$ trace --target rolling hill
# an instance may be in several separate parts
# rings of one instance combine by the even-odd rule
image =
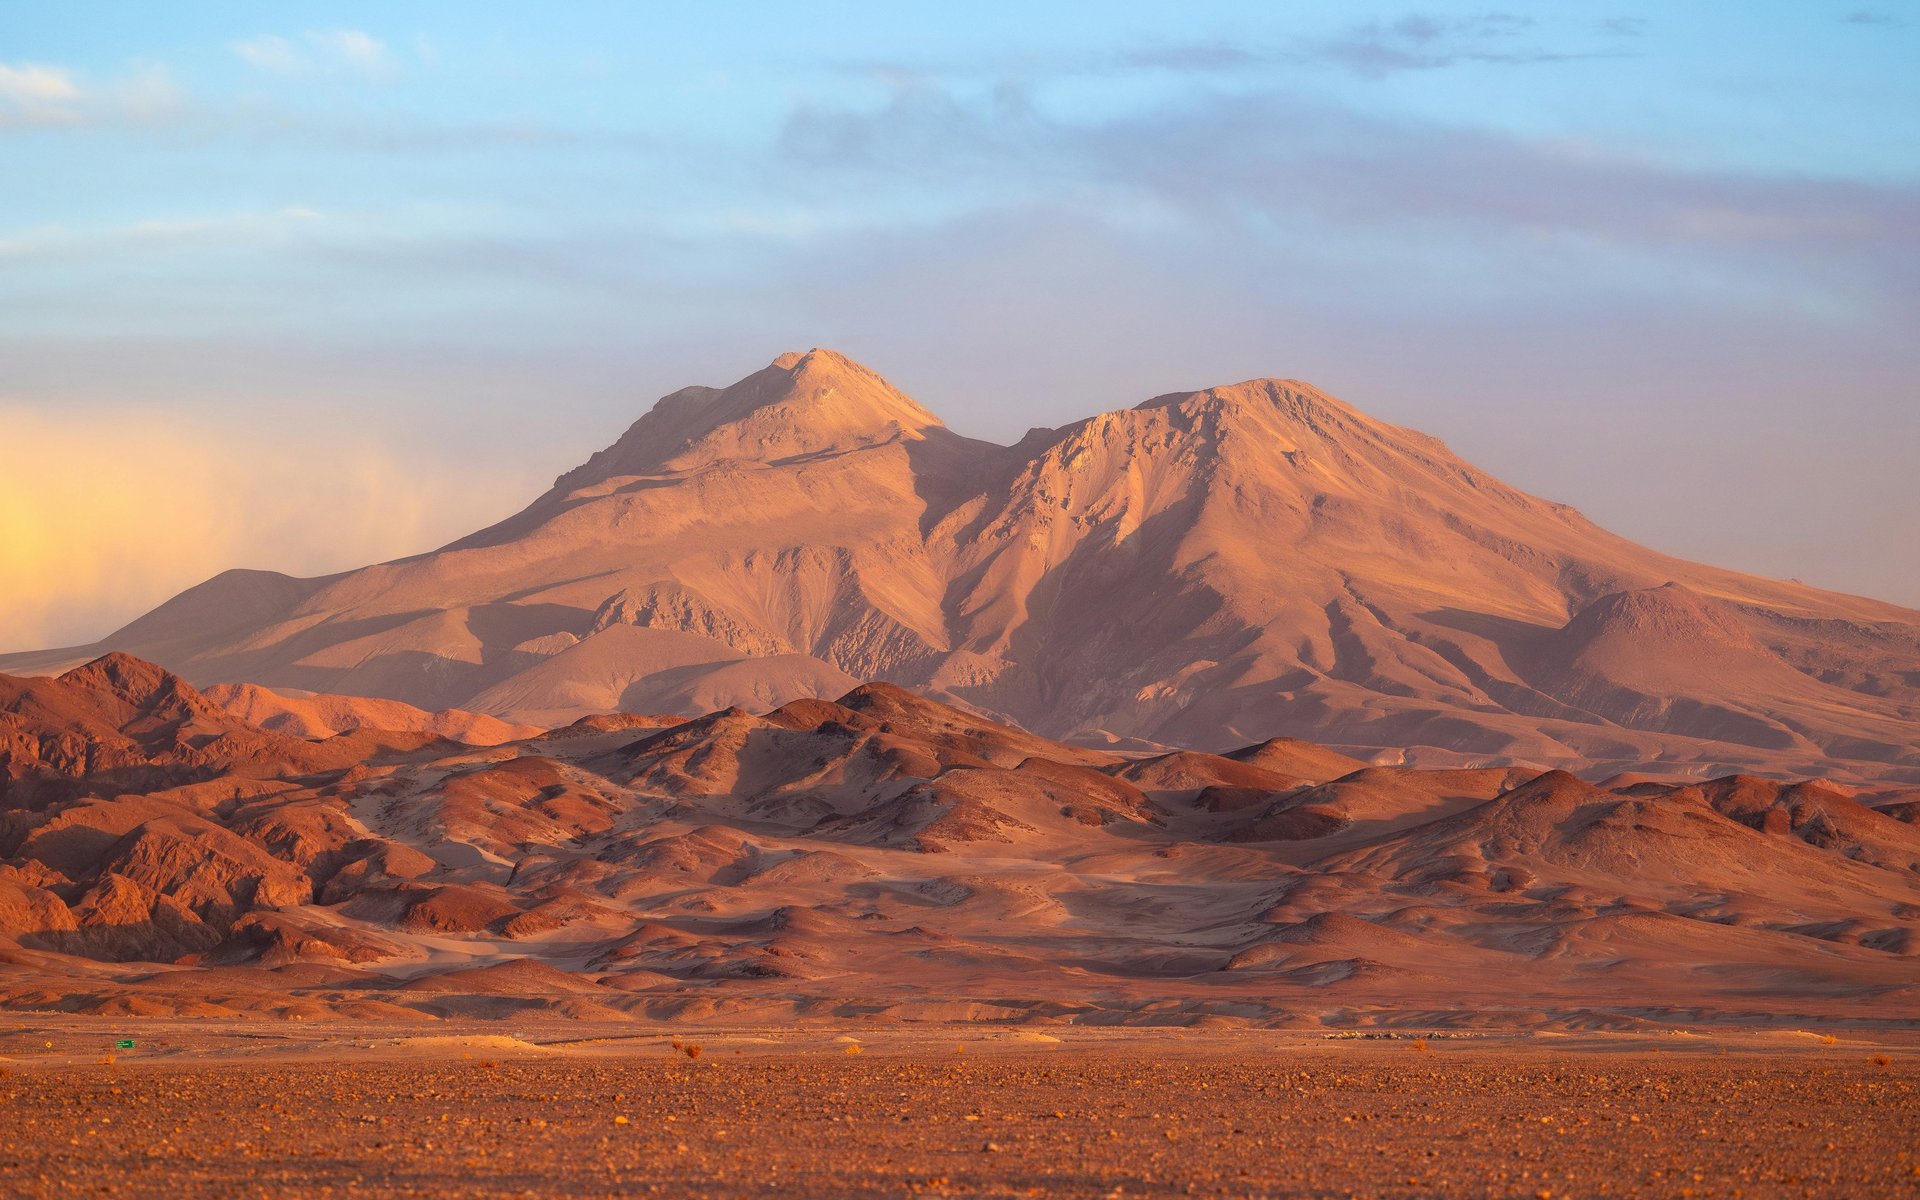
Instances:
[[[1920,1007],[1920,792],[1730,776],[1693,784],[1621,778],[1595,786],[1559,771],[1374,767],[1283,738],[1232,751],[1123,754],[1052,741],[880,682],[755,713],[734,707],[685,720],[605,716],[493,746],[365,727],[313,740],[257,728],[154,665],[117,654],[50,680],[0,677],[0,1008],[108,1014],[421,1020],[528,1015],[705,1023],[971,1021],[1326,1027],[1664,1028],[1676,1024],[1911,1026]]]

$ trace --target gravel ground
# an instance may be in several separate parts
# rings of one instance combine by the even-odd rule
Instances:
[[[1040,1196],[1920,1196],[1920,1056],[1912,1051],[1772,1054],[1554,1053],[1530,1049],[1464,1051],[1399,1043],[1165,1053],[1143,1044],[980,1050],[948,1045],[848,1053],[843,1047],[621,1057],[363,1062],[140,1062],[52,1066],[18,1062],[0,1082],[0,1193],[16,1197],[117,1196]]]

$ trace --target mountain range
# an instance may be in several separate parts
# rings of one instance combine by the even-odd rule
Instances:
[[[1920,782],[1920,612],[1670,558],[1604,531],[1568,506],[1527,495],[1461,460],[1436,439],[1373,419],[1304,383],[1276,378],[1161,396],[1002,446],[961,436],[873,372],[830,350],[786,355],[729,387],[678,390],[515,516],[431,553],[317,579],[235,569],[192,588],[94,645],[0,657],[0,671],[47,674],[120,650],[163,665],[197,685],[250,684],[282,694],[377,697],[542,729],[613,711],[691,715],[737,705],[762,710],[883,680],[1074,745],[1145,751],[1172,746],[1223,749],[1283,736],[1314,740],[1377,764],[1659,772],[1696,778],[1739,771],[1851,781]]]

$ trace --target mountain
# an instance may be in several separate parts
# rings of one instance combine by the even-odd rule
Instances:
[[[1668,558],[1607,533],[1567,506],[1525,495],[1459,459],[1433,438],[1374,420],[1302,382],[1266,380],[1163,396],[1002,446],[961,437],[873,372],[828,350],[786,355],[730,387],[676,391],[516,516],[432,553],[313,580],[234,570],[187,591],[94,646],[0,658],[0,670],[57,671],[116,648],[165,664],[199,685],[243,681],[286,692],[378,697],[545,727],[612,710],[690,713],[842,694],[862,680],[882,679],[1082,745],[1223,748],[1291,736],[1378,761],[1445,767],[1520,764],[1538,768],[1920,781],[1920,612]]]
[[[252,727],[153,665],[118,655],[51,680],[0,678],[0,737],[10,753],[0,778],[0,1009],[114,1014],[418,1020],[532,1015],[753,1024],[795,1020],[979,1021],[1181,1025],[1661,1028],[1680,1022],[1797,1028],[1826,1021],[1910,1028],[1920,1007],[1920,793],[1730,775],[1693,785],[1628,779],[1597,787],[1560,771],[1371,767],[1301,741],[1273,740],[1219,755],[1187,749],[1133,755],[1052,741],[880,682],[759,712],[730,708],[682,721],[601,717],[492,747],[365,728],[312,741]]]

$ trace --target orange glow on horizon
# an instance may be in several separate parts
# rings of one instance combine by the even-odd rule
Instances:
[[[385,446],[348,436],[285,438],[133,410],[52,415],[0,402],[0,428],[11,451],[0,474],[0,653],[85,643],[102,637],[178,592],[230,567],[251,567],[314,575],[426,550],[502,516],[539,490],[530,478],[523,486],[446,462],[404,461]]]

